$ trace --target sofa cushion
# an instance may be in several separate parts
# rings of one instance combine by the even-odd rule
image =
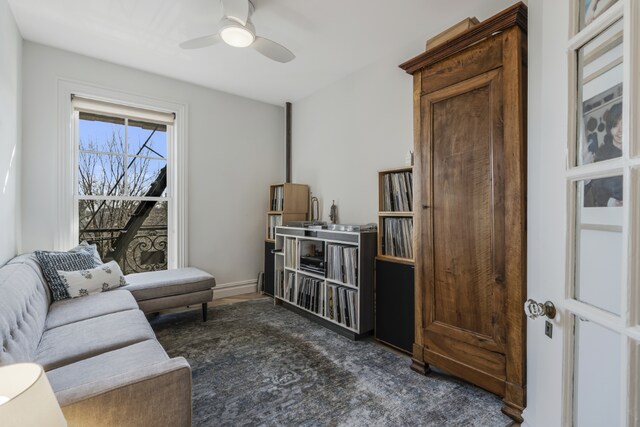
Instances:
[[[138,273],[129,274],[125,276],[127,283],[125,288],[131,292],[137,301],[145,300],[206,290],[215,287],[215,280],[213,276],[199,269],[190,267],[169,270]]]
[[[49,308],[49,312],[46,319],[45,329],[52,329],[64,325],[108,314],[115,313],[127,310],[134,310],[138,309],[138,305],[130,292],[123,290],[115,290],[113,291],[92,295],[79,299],[68,299],[52,303]]]
[[[147,366],[170,359],[161,345],[155,340],[147,340],[111,351],[45,372],[54,391],[57,392],[97,381],[117,375],[129,372],[134,372]]]
[[[110,291],[120,287],[126,285],[126,282],[117,261],[111,261],[105,264],[102,264],[90,270],[68,271],[59,270],[57,272],[65,286],[71,298],[84,297],[94,294]]]
[[[35,254],[47,283],[51,291],[53,300],[56,301],[66,299],[70,297],[65,285],[57,272],[59,270],[67,271],[84,270],[95,268],[95,260],[91,254],[83,251],[71,253],[69,252],[58,252],[36,251]]]
[[[48,292],[40,277],[32,267],[23,263],[11,263],[0,268],[0,365],[12,363],[32,361],[39,341],[44,329],[45,321],[48,309]]]
[[[206,289],[208,290],[187,293],[183,294],[151,299],[145,300],[137,301],[139,308],[145,313],[154,313],[162,310],[179,307],[184,307],[192,305],[197,305],[210,302],[213,298],[213,289]]]
[[[46,371],[68,364],[149,339],[155,339],[155,335],[144,315],[140,310],[128,310],[76,322],[50,329],[44,332],[37,349],[34,361],[42,365]]]
[[[55,395],[61,407],[69,426],[114,427],[144,427],[151,426],[192,427],[191,368],[183,357],[179,357],[146,366],[140,369],[112,376],[57,392]]]

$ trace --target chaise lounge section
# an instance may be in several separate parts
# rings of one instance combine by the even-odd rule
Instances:
[[[203,321],[207,321],[207,303],[213,299],[213,288],[217,285],[213,276],[196,268],[182,268],[172,270],[135,273],[126,276],[127,285],[126,289],[130,291],[136,300],[140,309],[147,314],[171,308],[202,304],[202,311]]]

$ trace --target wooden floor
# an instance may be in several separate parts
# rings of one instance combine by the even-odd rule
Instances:
[[[258,299],[267,297],[259,293],[249,293],[224,298],[218,299],[214,299],[212,306],[216,307],[217,306],[232,304],[245,301]]]

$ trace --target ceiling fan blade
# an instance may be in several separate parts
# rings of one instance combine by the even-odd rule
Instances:
[[[295,55],[285,47],[277,43],[265,38],[261,37],[256,37],[254,42],[251,46],[260,53],[265,56],[277,62],[286,63],[294,59],[295,59]]]
[[[249,0],[221,0],[223,8],[223,12],[226,17],[231,18],[237,21],[243,25],[246,25],[249,15],[250,9]]]
[[[215,44],[221,40],[218,34],[209,35],[200,37],[185,41],[179,45],[183,49],[196,49],[210,46]]]

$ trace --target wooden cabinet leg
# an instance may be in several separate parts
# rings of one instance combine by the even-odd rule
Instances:
[[[523,422],[522,412],[523,412],[526,402],[526,387],[522,386],[523,385],[506,382],[505,393],[503,400],[503,406],[501,410],[503,413],[519,423]]]
[[[410,366],[411,369],[423,375],[428,375],[431,371],[428,364],[424,362],[423,352],[423,348],[421,344],[414,342],[413,347],[413,351],[412,362]]]
[[[412,362],[410,366],[411,369],[423,375],[428,375],[431,371],[429,367],[429,365],[422,361],[420,361],[414,358],[412,358]]]
[[[523,408],[519,407],[508,402],[503,401],[504,405],[502,406],[501,411],[506,415],[518,423],[522,423],[524,420],[522,416]]]

